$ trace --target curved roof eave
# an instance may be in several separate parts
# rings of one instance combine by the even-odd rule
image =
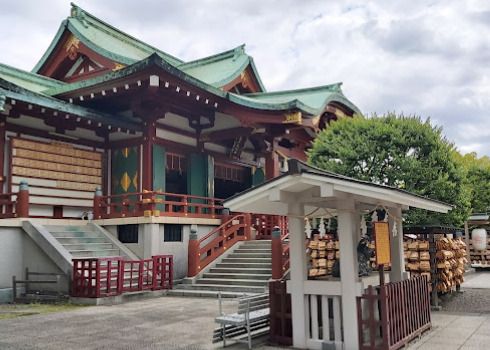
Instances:
[[[104,113],[85,107],[69,103],[59,99],[39,93],[28,90],[16,84],[12,83],[0,78],[0,95],[3,95],[12,99],[45,107],[87,118],[99,122],[110,123],[133,130],[141,130],[141,127],[126,117],[119,115],[111,115]]]
[[[261,91],[257,93],[261,93],[266,92],[266,89],[259,75],[255,65],[252,57],[247,55],[248,59],[231,75],[227,78],[217,82],[213,83],[213,85],[222,87],[228,84],[238,77],[249,65],[253,73],[255,79]]]
[[[171,74],[200,88],[214,94],[219,97],[226,98],[226,93],[219,89],[187,74],[171,64],[157,53],[154,53],[144,59],[136,62],[119,70],[110,72],[106,74],[89,79],[80,81],[70,84],[68,84],[60,88],[52,89],[44,92],[52,96],[55,96],[100,84],[101,83],[115,79],[123,78],[140,71],[152,64],[154,64]]]
[[[31,71],[33,73],[38,73],[39,71],[44,65],[56,47],[67,26],[68,20],[66,19],[64,20],[63,20],[55,36],[48,47],[48,48],[43,55],[40,60],[39,60]]]
[[[341,93],[333,93],[327,97],[320,108],[312,107],[302,102],[296,98],[294,98],[287,102],[275,103],[255,101],[252,98],[240,95],[229,93],[229,100],[238,104],[254,109],[277,110],[283,110],[298,109],[308,114],[315,115],[321,114],[325,109],[329,103],[336,102],[340,103],[351,109],[355,113],[360,113],[360,110]]]
[[[91,87],[110,80],[123,78],[154,64],[171,74],[183,80],[216,96],[245,107],[259,110],[278,111],[296,109],[300,110],[306,114],[315,115],[321,114],[329,102],[337,102],[347,106],[355,111],[359,111],[356,107],[340,93],[332,93],[325,100],[321,108],[312,107],[293,97],[290,101],[278,103],[263,102],[255,100],[253,98],[224,91],[189,75],[168,62],[157,53],[154,53],[146,58],[120,70],[108,73],[104,75],[66,85],[62,87],[45,91],[47,95],[55,96],[85,88]]]

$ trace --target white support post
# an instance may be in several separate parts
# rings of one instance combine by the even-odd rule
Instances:
[[[391,235],[390,239],[391,261],[390,282],[396,282],[404,280],[405,264],[404,260],[403,239],[402,214],[402,210],[399,206],[398,208],[389,209],[390,215],[389,219],[390,235]],[[397,235],[393,238],[392,229],[396,222]]]
[[[159,224],[143,224],[143,258],[147,259],[159,253],[159,247],[160,239]]]
[[[355,207],[355,201],[351,198],[346,198],[339,202],[338,209],[338,232],[340,244],[340,268],[341,280],[342,298],[341,302],[342,306],[342,318],[344,333],[344,348],[351,350],[358,350],[359,348],[357,332],[358,328],[357,309],[356,298],[357,294],[358,268],[357,252],[359,219],[359,214]]]
[[[293,347],[300,349],[306,349],[307,331],[307,318],[306,301],[304,291],[304,283],[307,279],[307,275],[304,225],[305,223],[303,218],[304,212],[304,206],[299,203],[289,203],[288,212],[289,231],[290,257],[290,271],[291,277],[290,284],[292,308]]]

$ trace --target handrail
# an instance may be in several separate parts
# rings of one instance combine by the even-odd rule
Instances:
[[[155,255],[148,259],[134,260],[125,260],[119,256],[112,257],[76,258],[72,259],[73,263],[71,296],[78,297],[96,298],[119,295],[125,292],[148,290],[172,289],[173,285],[173,255]]]
[[[193,217],[216,218],[220,216],[223,208],[222,199],[185,194],[180,194],[157,191],[145,191],[141,192],[135,192],[105,196],[96,194],[94,198],[94,218],[99,219],[128,217],[143,216],[184,216]]]
[[[19,198],[19,193],[11,192],[6,193],[0,193],[0,218],[9,218],[22,217],[26,216],[26,208],[28,208],[28,204],[23,203],[27,197],[28,202],[28,197],[23,196],[23,201],[21,201],[23,204],[22,208],[18,208],[20,203]],[[14,201],[13,197],[17,197]],[[24,210],[18,210],[22,209]]]
[[[251,231],[250,214],[237,214],[232,217],[216,228],[201,238],[193,237],[189,240],[188,259],[188,276],[192,277],[196,275],[238,241],[249,240]]]

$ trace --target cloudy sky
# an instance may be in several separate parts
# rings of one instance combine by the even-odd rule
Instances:
[[[394,111],[430,117],[433,123],[443,126],[446,135],[463,152],[476,152],[480,155],[490,155],[490,1],[464,0],[427,1],[417,0],[336,1],[318,0],[220,0],[179,1],[155,0],[78,0],[77,4],[89,12],[130,34],[184,60],[189,60],[226,50],[245,43],[248,53],[252,55],[268,90],[274,90],[314,86],[342,81],[344,92],[366,114]],[[0,0],[0,62],[30,70],[41,56],[55,34],[61,21],[69,15],[70,5],[68,0]]]

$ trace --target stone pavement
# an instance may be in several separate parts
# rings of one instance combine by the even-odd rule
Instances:
[[[476,289],[489,289],[490,291],[490,268],[486,269],[481,269],[474,273],[470,273],[465,275],[465,283],[464,281],[463,286],[466,290],[467,288]]]
[[[219,345],[211,345],[211,336],[215,325],[213,321],[218,312],[218,303],[216,299],[199,299],[175,297],[160,297],[121,305],[109,306],[86,307],[65,312],[20,317],[12,319],[0,320],[0,350],[34,350],[47,349],[58,350],[141,349],[196,350],[216,349]],[[429,350],[446,349],[444,350],[459,349],[463,350],[490,349],[490,311],[486,312],[483,307],[490,303],[490,289],[470,289],[464,284],[465,294],[455,294],[448,303],[456,310],[466,312],[433,312],[433,330],[409,346],[409,349]],[[490,273],[468,275],[468,285],[480,285],[490,279]],[[231,300],[225,303],[225,312],[231,312],[236,306]],[[270,350],[280,348],[257,344],[253,349]],[[226,349],[241,350],[246,349],[246,345],[236,344]],[[479,300],[475,302],[475,295],[479,296]],[[474,313],[467,312],[473,309]]]
[[[213,321],[218,312],[218,303],[216,299],[200,299],[168,297],[147,300],[112,306],[104,306],[86,307],[66,312],[20,317],[13,319],[0,320],[0,350],[34,350],[47,349],[51,350],[140,349],[197,350],[212,349],[211,338],[215,325]],[[233,307],[229,301],[228,308]]]

